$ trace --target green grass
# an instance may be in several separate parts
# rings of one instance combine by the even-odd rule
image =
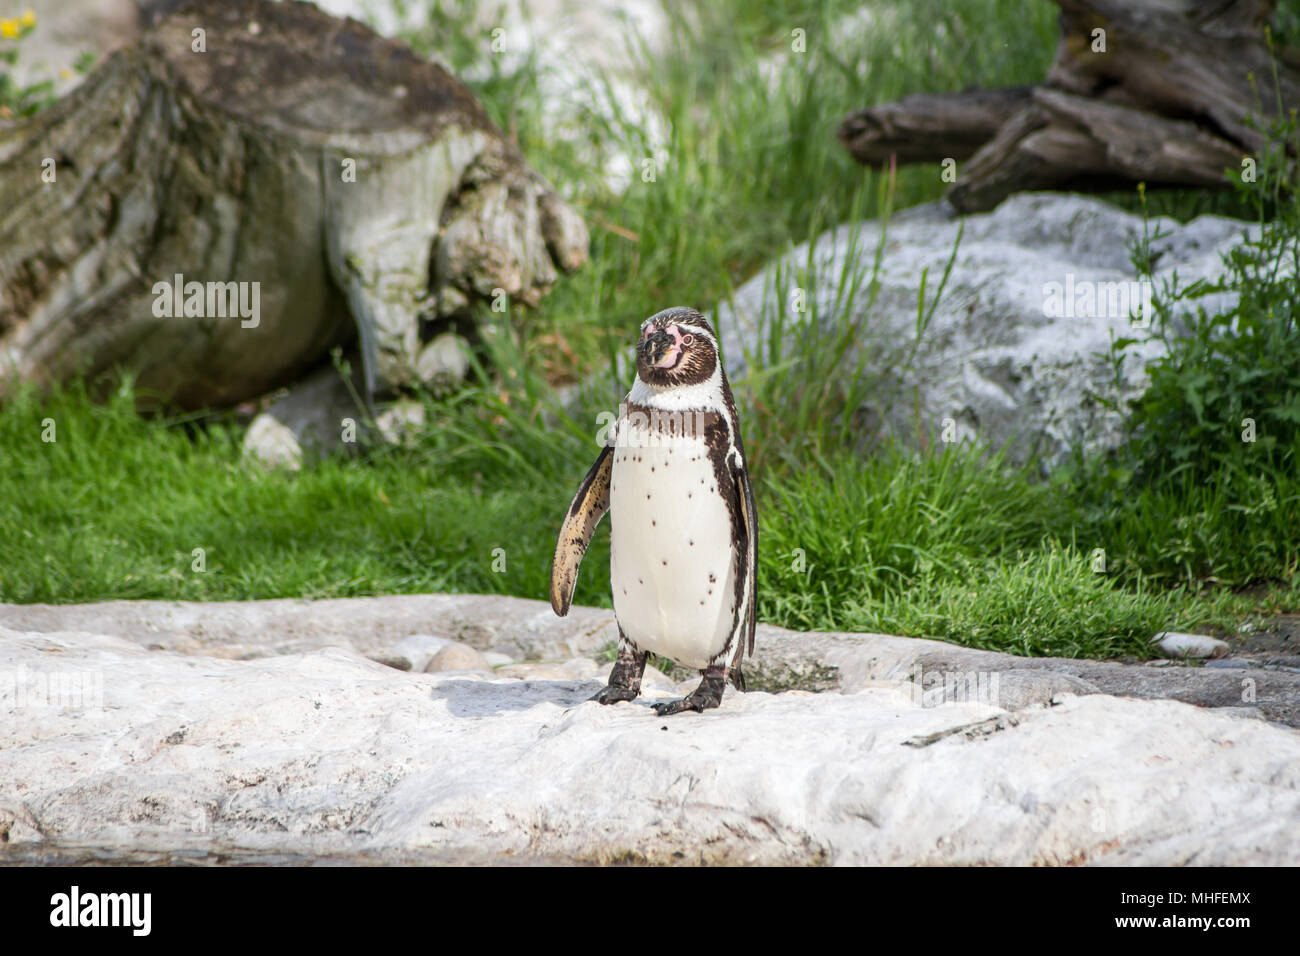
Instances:
[[[240,459],[238,425],[216,421],[190,428],[139,418],[126,392],[99,407],[76,388],[39,399],[29,390],[0,411],[0,446],[6,450],[0,481],[0,598],[13,602],[64,602],[127,598],[210,600],[461,591],[544,598],[557,522],[596,447],[580,428],[550,430],[484,394],[428,404],[448,429],[431,428],[414,448],[386,448],[358,459],[330,458],[295,473],[251,467]],[[1155,630],[1210,625],[1230,627],[1270,600],[1278,610],[1294,609],[1297,591],[1236,604],[1228,593],[1149,586],[1140,567],[1151,546],[1148,526],[1132,518],[1153,504],[1147,499],[1125,521],[1083,523],[1077,499],[973,448],[956,448],[917,457],[892,448],[864,461],[845,456],[796,472],[759,475],[761,530],[760,619],[790,627],[887,632],[935,637],[1017,653],[1098,656],[1145,655],[1145,642]],[[576,589],[578,602],[608,607],[608,532],[599,531]],[[1221,511],[1200,516],[1205,543],[1216,541],[1216,521],[1229,525],[1239,514]],[[1094,570],[1092,546],[1129,558]],[[206,570],[194,570],[195,548],[205,548]],[[1178,500],[1157,501],[1167,511],[1178,512]],[[41,441],[52,419],[55,442]]]
[[[0,516],[0,597],[11,602],[69,602],[115,598],[242,599],[292,596],[327,597],[436,591],[469,591],[544,594],[553,539],[541,532],[564,506],[539,493],[525,472],[509,481],[495,474],[487,485],[473,474],[443,472],[405,456],[379,455],[366,462],[335,458],[297,474],[251,467],[241,461],[238,428],[215,422],[193,432],[136,417],[130,399],[119,394],[108,406],[93,406],[79,389],[37,400],[29,391],[0,412],[0,448],[5,449]],[[494,547],[506,548],[506,572],[493,572]],[[41,441],[45,421],[54,421],[54,442]],[[204,549],[206,571],[193,570],[197,548]]]
[[[1036,82],[1055,50],[1055,8],[1045,2],[919,2],[890,6],[885,23],[853,39],[842,24],[856,2],[678,5],[674,40],[658,55],[632,44],[631,57],[670,133],[655,183],[634,179],[624,194],[606,188],[591,156],[624,156],[637,168],[652,146],[634,117],[578,116],[581,139],[552,138],[541,121],[565,105],[545,102],[535,69],[507,73],[454,5],[435,10],[411,40],[468,73],[495,120],[515,133],[531,162],[572,197],[593,231],[590,264],[559,283],[536,311],[517,309],[484,340],[472,384],[452,397],[425,397],[429,425],[415,444],[313,462],[297,473],[265,470],[241,460],[242,424],[230,417],[145,420],[135,413],[129,390],[96,407],[76,385],[41,396],[29,389],[0,407],[0,600],[62,602],[133,598],[212,600],[458,591],[544,598],[556,533],[565,506],[596,452],[597,416],[629,383],[612,384],[570,417],[559,409],[553,386],[584,379],[628,343],[644,316],[672,304],[712,307],[771,258],[839,223],[866,219],[942,195],[937,167],[875,174],[854,164],[835,141],[834,130],[846,112],[913,92]],[[759,619],[794,628],[868,630],[933,637],[1022,654],[1146,656],[1149,636],[1162,629],[1231,628],[1262,614],[1300,610],[1300,481],[1293,468],[1215,470],[1198,477],[1134,486],[1115,462],[1087,461],[1043,484],[1033,463],[1012,469],[997,452],[945,447],[917,456],[887,445],[866,455],[852,417],[837,414],[888,387],[848,364],[857,331],[840,311],[810,323],[796,352],[775,357],[739,391],[761,518]],[[601,529],[588,554],[575,602],[609,607],[608,533]],[[1183,191],[1161,202],[1190,216],[1208,194]],[[919,336],[944,277],[931,275],[916,321]],[[871,284],[869,271],[841,277],[841,297]],[[807,30],[807,53],[789,50],[793,27]],[[47,419],[54,421],[56,442],[42,441]],[[204,549],[206,570],[194,570],[197,548]]]
[[[809,470],[763,495],[760,618],[792,627],[883,632],[935,637],[1013,653],[1082,656],[1146,655],[1145,644],[1156,630],[1212,626],[1226,630],[1247,610],[1225,591],[1209,592],[1152,577],[1161,566],[1163,539],[1155,525],[1165,512],[1185,513],[1186,502],[1173,495],[1141,499],[1099,521],[1069,483],[1043,484],[1032,475],[1032,464],[1009,469],[999,454],[959,447],[917,456],[891,448],[866,460],[843,458],[828,470]],[[1210,548],[1190,553],[1202,562],[1218,556],[1214,544],[1254,541],[1262,528],[1232,510],[1197,514],[1198,543]],[[1289,550],[1283,563],[1265,563],[1266,572],[1289,565],[1294,575],[1298,549],[1294,531],[1277,537]]]

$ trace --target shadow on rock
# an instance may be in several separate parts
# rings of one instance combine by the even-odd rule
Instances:
[[[586,701],[604,685],[600,681],[528,680],[507,683],[470,680],[447,680],[439,683],[432,691],[433,700],[446,699],[450,713],[458,717],[474,717],[499,716],[509,712],[523,711],[542,703],[550,703],[563,708],[570,708]]]

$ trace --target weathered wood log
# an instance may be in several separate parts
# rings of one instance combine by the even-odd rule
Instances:
[[[1143,181],[1150,185],[1223,186],[1227,168],[1240,169],[1243,159],[1257,155],[1267,142],[1269,124],[1300,101],[1300,58],[1291,51],[1271,49],[1263,30],[1274,0],[1053,0],[1061,7],[1059,49],[1044,84],[1039,87],[917,96],[852,114],[840,127],[840,140],[861,161],[878,167],[889,162],[937,162],[966,159],[948,197],[963,212],[991,209],[1012,192],[1025,189],[1111,188]]]
[[[263,0],[191,0],[168,12],[135,43],[109,57],[77,90],[25,124],[0,129],[0,385],[18,380],[49,382],[121,369],[135,373],[138,387],[184,408],[233,404],[287,383],[338,346],[360,338],[368,387],[382,389],[415,381],[426,320],[462,313],[472,301],[504,294],[534,305],[561,272],[576,269],[587,257],[587,229],[452,74],[356,22],[329,17],[309,4]]]
[[[856,112],[845,119],[838,131],[839,142],[860,162],[878,168],[889,165],[891,158],[900,163],[927,162],[939,158],[967,159],[993,137],[1008,120],[1030,104],[1033,87],[1026,86],[999,90],[972,90],[950,94],[913,94],[896,102]]]
[[[1206,132],[1191,121],[1166,119],[1138,109],[1088,99],[1041,87],[1033,92],[1032,106],[1015,115],[969,162],[949,193],[949,199],[958,211],[989,210],[1013,192],[1043,189],[1116,189],[1139,180],[1154,184],[1212,187],[1224,184],[1224,170],[1240,165],[1244,149]]]

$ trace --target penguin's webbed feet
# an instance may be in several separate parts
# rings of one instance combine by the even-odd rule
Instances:
[[[610,674],[608,685],[588,700],[607,705],[633,700],[639,695],[642,678],[648,656],[647,652],[638,651],[626,637],[620,625],[618,654]]]
[[[711,699],[694,693],[685,698],[653,705],[657,716],[668,716],[687,711],[703,712],[706,708],[716,707],[720,705],[720,700]]]
[[[657,716],[667,716],[687,711],[702,712],[706,709],[720,707],[726,682],[725,670],[721,668],[710,668],[705,673],[704,679],[696,690],[683,699],[654,705]]]
[[[610,684],[603,688],[588,700],[596,701],[603,705],[609,705],[624,701],[634,700],[639,694],[639,689]]]

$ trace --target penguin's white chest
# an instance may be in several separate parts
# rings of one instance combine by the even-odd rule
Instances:
[[[610,498],[611,542],[611,579],[616,617],[625,634],[640,650],[653,652],[692,668],[704,668],[725,648],[733,627],[735,587],[735,555],[730,514],[704,438],[663,437],[620,421],[618,441],[613,453]]]

